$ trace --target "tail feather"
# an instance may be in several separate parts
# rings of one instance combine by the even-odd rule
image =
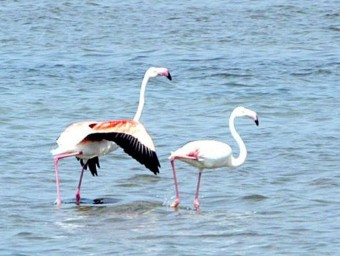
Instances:
[[[83,159],[77,158],[77,160],[79,160],[82,167],[83,167],[86,171],[88,166],[92,175],[94,176],[98,176],[97,167],[100,168],[99,158],[97,157],[96,157],[86,160],[85,164]]]
[[[168,158],[169,160],[173,160],[174,158],[174,152],[170,152],[170,156]]]

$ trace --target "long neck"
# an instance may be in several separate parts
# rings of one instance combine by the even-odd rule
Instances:
[[[247,150],[245,145],[242,139],[236,130],[235,127],[234,123],[235,117],[236,116],[232,115],[229,120],[229,128],[231,133],[233,137],[237,143],[239,147],[239,155],[236,159],[232,154],[231,159],[232,159],[231,164],[233,167],[237,167],[244,163],[246,159],[247,155]]]
[[[144,106],[145,91],[147,83],[148,83],[149,77],[146,72],[142,82],[140,91],[139,104],[135,115],[133,119],[135,121],[139,121],[140,118],[143,110]]]

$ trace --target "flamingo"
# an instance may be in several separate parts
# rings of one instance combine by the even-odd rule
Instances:
[[[173,172],[176,196],[176,200],[170,205],[176,209],[180,203],[180,199],[174,161],[177,159],[197,168],[199,171],[194,203],[195,210],[199,210],[200,203],[198,198],[200,186],[201,176],[204,169],[212,169],[224,167],[237,167],[241,165],[245,162],[247,155],[247,150],[245,144],[236,130],[234,124],[235,117],[241,117],[245,116],[254,120],[256,125],[258,126],[259,122],[257,114],[253,111],[241,106],[235,108],[232,112],[229,119],[229,128],[232,135],[239,147],[239,156],[235,158],[233,155],[231,147],[223,142],[212,140],[201,140],[189,142],[174,152],[169,157]]]
[[[56,179],[57,196],[56,203],[59,207],[62,202],[61,198],[58,162],[61,159],[74,156],[79,160],[82,167],[76,194],[76,203],[80,204],[80,190],[84,171],[88,168],[93,176],[98,176],[97,167],[100,168],[99,161],[99,157],[109,153],[115,150],[119,147],[123,148],[125,152],[142,164],[156,175],[159,171],[160,164],[156,153],[154,144],[150,136],[143,125],[139,122],[144,106],[144,97],[146,86],[150,78],[158,76],[164,76],[170,80],[172,79],[168,69],[161,67],[150,67],[145,73],[141,86],[139,102],[138,108],[133,120],[115,120],[98,122],[94,121],[89,121],[77,122],[70,125],[63,131],[57,140],[58,147],[50,152],[54,155],[54,163]]]

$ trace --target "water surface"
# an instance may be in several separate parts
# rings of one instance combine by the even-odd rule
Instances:
[[[3,2],[0,8],[0,46],[1,50],[0,77],[1,104],[0,139],[1,169],[0,188],[1,228],[0,255],[59,255],[67,253],[95,255],[198,255],[336,255],[339,251],[339,191],[340,185],[339,164],[339,67],[340,15],[337,1],[227,1],[187,1],[181,4],[130,0],[119,3],[109,1]],[[53,159],[50,153],[60,132],[70,123],[82,120],[100,120],[132,118],[137,108],[139,88],[144,72],[150,66],[164,66],[169,68],[173,78],[172,82],[160,77],[149,82],[146,94],[146,103],[141,120],[153,137],[162,167],[160,175],[155,176],[120,150],[102,158],[98,178],[85,173],[81,206],[75,204],[74,196],[80,170],[78,162],[73,159],[62,160],[60,164],[63,205],[59,210],[54,204],[56,195]],[[229,113],[240,104],[257,111],[260,119],[259,128],[246,118],[237,120],[236,125],[248,148],[248,157],[245,164],[234,170],[223,169],[202,174],[201,212],[193,211],[193,201],[198,171],[183,163],[177,163],[182,203],[177,212],[169,206],[174,198],[172,174],[168,159],[169,153],[190,140],[209,138],[229,143],[237,155],[238,149],[228,130]]]

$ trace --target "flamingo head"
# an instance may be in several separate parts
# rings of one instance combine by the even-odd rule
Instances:
[[[172,80],[171,74],[170,73],[168,69],[163,67],[151,67],[147,70],[146,75],[150,77],[155,77],[159,75],[164,76],[170,80]]]
[[[256,112],[250,109],[245,108],[245,107],[240,106],[236,108],[235,108],[232,113],[235,117],[241,117],[246,116],[250,118],[254,121],[257,126],[259,125],[259,121],[258,116]]]

